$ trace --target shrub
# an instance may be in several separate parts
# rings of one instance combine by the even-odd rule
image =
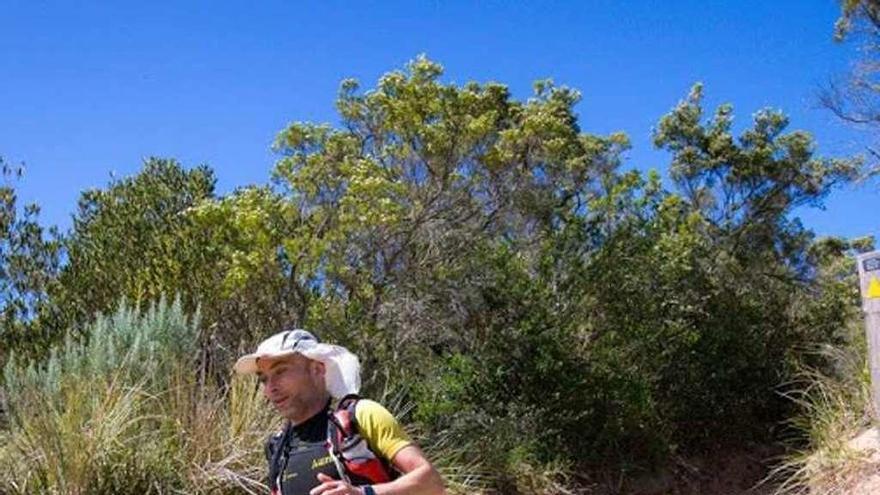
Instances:
[[[179,301],[169,305],[162,301],[144,311],[123,305],[112,316],[102,316],[86,329],[82,343],[69,338],[43,362],[20,363],[13,359],[6,366],[4,378],[8,424],[1,433],[4,440],[0,449],[0,492],[17,493],[135,494],[180,491],[206,493],[258,492],[263,472],[261,443],[273,420],[256,399],[252,381],[234,379],[226,389],[199,379],[196,345],[198,318],[185,317]]]

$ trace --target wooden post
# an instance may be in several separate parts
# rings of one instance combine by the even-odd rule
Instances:
[[[874,251],[869,253],[858,255],[857,260],[863,306],[866,322],[867,347],[871,379],[872,402],[874,418],[880,420],[880,251]]]

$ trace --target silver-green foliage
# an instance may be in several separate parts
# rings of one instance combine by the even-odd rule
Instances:
[[[199,317],[187,317],[179,300],[169,304],[163,300],[145,310],[123,305],[111,316],[100,316],[86,328],[82,342],[69,338],[43,362],[26,364],[12,358],[5,369],[3,386],[8,423],[0,432],[0,493],[76,493],[80,494],[173,492],[218,493],[235,488],[256,489],[260,438],[267,430],[266,415],[261,412],[252,384],[233,382],[225,394],[221,388],[199,380],[195,361]]]
[[[191,318],[184,315],[179,298],[169,304],[163,300],[144,311],[124,304],[112,315],[99,315],[86,331],[86,338],[81,340],[69,335],[59,349],[54,349],[43,363],[31,362],[24,366],[13,357],[4,369],[4,380],[9,401],[14,405],[30,393],[40,391],[58,400],[63,384],[75,380],[98,380],[112,378],[132,384],[142,381],[152,389],[160,389],[174,366],[192,359],[196,355],[198,328],[198,316]]]

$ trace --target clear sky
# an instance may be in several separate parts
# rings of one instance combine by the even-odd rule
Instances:
[[[854,46],[834,44],[831,33],[839,10],[836,0],[630,0],[586,0],[566,2],[437,1],[335,2],[260,1],[256,2],[57,2],[4,0],[0,5],[0,155],[13,162],[26,162],[26,175],[19,188],[22,199],[42,204],[44,223],[68,227],[81,190],[106,185],[110,177],[135,173],[146,156],[175,157],[188,166],[205,163],[216,169],[220,194],[246,184],[267,182],[275,158],[268,149],[276,133],[292,120],[337,123],[333,102],[341,78],[356,77],[369,89],[380,75],[423,53],[446,66],[446,81],[498,81],[508,84],[518,98],[528,97],[533,81],[548,77],[584,92],[578,111],[584,132],[627,131],[634,144],[625,167],[666,169],[668,156],[651,148],[650,134],[658,119],[684,97],[693,82],[703,81],[708,107],[730,101],[735,107],[738,125],[745,126],[755,111],[768,105],[788,112],[793,128],[809,130],[816,136],[822,155],[848,155],[862,151],[871,136],[842,125],[815,103],[818,86],[847,69],[857,54]],[[837,190],[826,202],[825,210],[798,210],[805,224],[820,234],[880,236],[880,188],[876,184]]]

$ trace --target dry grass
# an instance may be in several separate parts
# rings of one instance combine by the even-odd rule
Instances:
[[[0,427],[0,494],[128,495],[160,493],[213,494],[269,493],[263,483],[266,471],[262,447],[267,434],[280,426],[278,417],[265,404],[253,378],[234,376],[226,386],[200,380],[195,359],[198,322],[183,315],[179,304],[160,304],[144,312],[126,307],[88,328],[82,344],[69,340],[45,362],[24,364],[11,360],[4,371],[3,393],[8,422]],[[440,436],[420,441],[448,480],[451,494],[482,494],[490,480],[477,463],[463,461],[472,446],[456,445]]]
[[[177,305],[162,304],[142,314],[125,308],[111,318],[102,319],[92,327],[84,344],[69,342],[46,362],[24,366],[11,361],[5,372],[6,402],[9,424],[0,434],[0,493],[104,494],[165,493],[263,493],[262,440],[275,420],[256,397],[253,381],[233,379],[227,391],[214,384],[198,382],[194,367],[192,343],[196,341],[197,322],[188,320]]]
[[[779,481],[776,495],[841,494],[846,493],[852,482],[866,467],[865,454],[852,448],[849,441],[870,422],[870,377],[863,350],[857,347],[848,349],[827,349],[822,352],[835,366],[838,372],[830,374],[808,369],[803,371],[792,392],[785,394],[800,407],[801,413],[791,421],[791,425],[802,434],[807,447],[793,449],[771,474],[770,478]]]

